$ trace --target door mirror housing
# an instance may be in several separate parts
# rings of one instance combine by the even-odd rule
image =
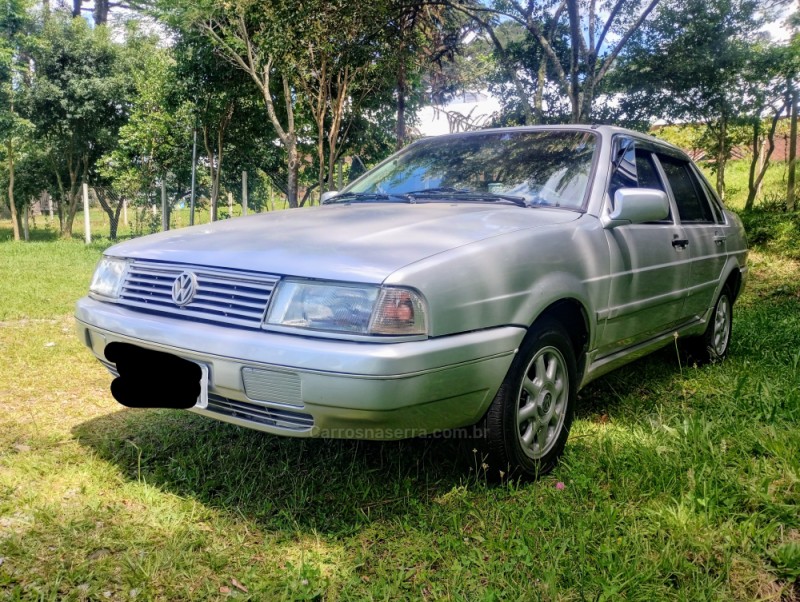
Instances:
[[[669,216],[669,204],[666,193],[658,189],[635,188],[622,188],[615,191],[613,209],[603,216],[602,222],[605,228],[612,229],[622,225],[635,224],[664,220]]]
[[[339,191],[335,190],[331,190],[333,191],[327,191],[322,193],[321,198],[321,204],[323,204],[330,199],[331,199],[339,195]]]

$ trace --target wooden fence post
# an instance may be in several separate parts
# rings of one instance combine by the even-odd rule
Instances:
[[[84,217],[85,239],[86,244],[91,244],[91,231],[90,218],[89,207],[88,184],[84,182],[83,185],[83,199]]]
[[[248,212],[248,196],[247,175],[247,171],[242,171],[242,215],[246,216]]]
[[[162,231],[169,231],[169,221],[167,203],[166,185],[164,180],[162,180],[161,184],[162,226]]]

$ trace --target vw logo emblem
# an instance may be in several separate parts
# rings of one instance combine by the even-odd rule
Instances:
[[[190,303],[194,298],[198,289],[198,285],[196,275],[190,271],[185,271],[177,277],[172,286],[172,298],[175,304],[182,307]]]

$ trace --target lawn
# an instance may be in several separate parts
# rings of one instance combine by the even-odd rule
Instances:
[[[103,244],[86,247],[77,241],[56,241],[40,230],[31,244],[10,243],[8,221],[0,225],[0,600],[302,600],[752,600],[797,601],[800,587],[800,216],[760,213],[748,220],[757,233],[748,289],[736,307],[731,355],[723,364],[701,367],[686,365],[672,347],[604,377],[581,392],[579,414],[563,461],[553,474],[535,483],[492,485],[469,440],[427,439],[388,443],[283,439],[212,421],[181,411],[123,409],[108,394],[110,377],[76,338],[70,308],[85,289]]]

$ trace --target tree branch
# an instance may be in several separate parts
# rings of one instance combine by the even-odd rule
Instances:
[[[594,79],[595,84],[599,83],[606,74],[624,46],[656,6],[660,0],[652,0],[635,22],[628,30],[619,41],[609,56],[603,62],[602,67]]]

